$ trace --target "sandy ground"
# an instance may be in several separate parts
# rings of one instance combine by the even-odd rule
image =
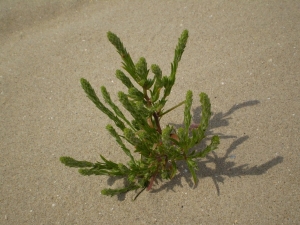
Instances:
[[[198,1],[194,0],[178,1],[122,1],[38,0],[34,1],[2,0],[0,4],[0,88],[1,196],[1,209],[0,224],[235,224],[299,224],[300,218],[300,171],[299,137],[300,133],[300,40],[300,1]],[[184,167],[170,183],[157,182],[152,192],[144,192],[134,203],[130,200],[136,193],[115,197],[107,197],[100,194],[101,189],[111,186],[118,187],[123,183],[113,183],[106,177],[93,176],[87,177],[81,176],[76,169],[67,168],[59,162],[59,156],[66,155],[79,159],[97,161],[100,153],[110,159],[123,162],[126,158],[105,129],[106,124],[111,123],[86,97],[80,86],[79,79],[85,76],[100,94],[98,87],[104,84],[111,93],[113,99],[117,99],[116,92],[124,87],[114,76],[115,70],[121,67],[121,59],[106,38],[106,32],[110,30],[119,36],[135,61],[143,55],[150,65],[155,63],[161,66],[164,74],[168,74],[177,40],[183,29],[189,29],[190,37],[177,73],[177,80],[168,103],[169,107],[184,99],[187,89],[194,91],[194,121],[199,119],[199,92],[206,92],[211,98],[213,113],[209,134],[220,134],[221,140],[220,148],[199,164],[198,176],[201,182],[195,187],[191,187],[191,178]],[[171,113],[164,123],[183,124],[183,107]]]

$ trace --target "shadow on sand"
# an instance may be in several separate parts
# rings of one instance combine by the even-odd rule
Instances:
[[[283,162],[283,157],[279,156],[261,165],[257,166],[249,167],[248,164],[237,165],[237,163],[233,161],[236,158],[233,152],[237,147],[245,142],[249,137],[247,135],[234,140],[223,156],[221,156],[214,151],[207,155],[204,160],[199,160],[198,166],[199,166],[197,173],[198,178],[211,177],[215,185],[218,195],[220,195],[220,190],[219,183],[224,183],[225,177],[239,177],[249,175],[259,175],[263,174],[271,168]],[[238,138],[233,135],[225,135],[221,133],[213,133],[213,129],[225,126],[229,126],[230,115],[234,113],[235,111],[244,107],[253,106],[260,103],[257,99],[232,106],[228,112],[224,113],[221,112],[214,115],[211,119],[209,129],[206,134],[207,134],[208,138],[214,135],[219,135],[220,139]],[[194,186],[192,179],[185,162],[179,162],[178,167],[179,173],[171,180],[162,184],[157,188],[152,189],[150,193],[155,193],[164,190],[173,190],[175,186],[182,186],[181,177],[184,177],[186,182],[188,183],[190,187],[197,187],[198,184]],[[200,117],[201,107],[198,107],[193,110],[193,121],[196,125],[200,123]],[[111,185],[119,178],[109,178],[107,183]],[[196,150],[204,149],[204,145],[203,143],[195,147]],[[125,199],[125,194],[122,194],[117,197],[121,201]],[[181,124],[170,124],[177,128],[184,126]],[[210,168],[213,163],[214,169]]]
[[[214,183],[217,190],[218,195],[220,195],[220,190],[219,183],[224,183],[225,176],[230,177],[239,177],[249,175],[259,175],[263,174],[271,168],[278,164],[283,162],[283,157],[279,156],[261,165],[257,166],[249,167],[248,164],[236,165],[237,163],[233,161],[236,158],[233,152],[237,147],[245,142],[250,137],[246,135],[235,140],[232,143],[223,156],[217,155],[217,150],[212,152],[206,156],[205,160],[199,160],[199,168],[197,172],[198,178],[211,177]],[[234,113],[235,111],[244,107],[253,106],[260,103],[257,99],[253,101],[249,101],[239,104],[232,106],[228,112],[224,113],[218,113],[213,116],[210,122],[210,128],[206,136],[219,135],[220,139],[237,138],[236,136],[230,135],[224,135],[221,133],[213,133],[213,129],[229,125],[230,115]],[[181,162],[178,166],[180,173],[175,176],[171,181],[166,183],[162,185],[158,188],[150,192],[154,193],[165,189],[172,190],[176,186],[182,186],[181,179],[179,178],[184,177],[189,186],[192,187],[194,186],[191,175],[187,171],[187,167],[185,162]],[[196,124],[199,124],[200,118],[201,107],[197,107],[193,112],[194,116],[192,121]],[[198,149],[203,149],[203,146],[200,145],[195,148]],[[172,126],[179,127],[183,125],[173,124]],[[213,164],[214,169],[207,166]]]

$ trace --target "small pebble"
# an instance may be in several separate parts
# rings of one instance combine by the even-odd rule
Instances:
[[[235,159],[237,157],[234,155],[230,155],[229,158],[231,159]]]

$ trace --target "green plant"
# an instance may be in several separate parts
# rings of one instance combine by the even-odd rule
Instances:
[[[81,79],[81,84],[89,99],[104,113],[112,120],[119,129],[118,133],[112,125],[107,125],[106,128],[115,139],[129,159],[128,164],[116,163],[111,161],[100,155],[102,162],[98,162],[94,163],[85,161],[78,161],[70,157],[61,157],[60,161],[67,166],[80,168],[79,171],[82,175],[100,175],[117,176],[125,178],[127,184],[125,187],[117,189],[106,189],[102,190],[102,194],[112,196],[118,194],[127,192],[131,190],[144,189],[150,190],[155,180],[158,176],[163,179],[169,179],[173,178],[177,171],[177,161],[185,161],[192,176],[194,183],[198,181],[196,174],[197,166],[197,159],[205,157],[209,152],[217,148],[219,141],[219,137],[214,135],[211,139],[211,143],[202,151],[191,150],[191,148],[202,141],[205,137],[205,132],[207,128],[211,114],[211,107],[209,97],[204,93],[200,93],[200,100],[202,108],[202,113],[200,125],[191,125],[191,115],[190,111],[192,102],[192,92],[188,91],[186,95],[186,100],[167,110],[163,110],[175,82],[177,67],[185,48],[188,37],[188,31],[184,30],[179,39],[175,51],[175,55],[171,67],[171,74],[168,76],[162,76],[162,72],[158,65],[152,65],[151,70],[154,75],[153,78],[149,78],[149,71],[145,58],[140,58],[138,62],[134,64],[129,54],[118,37],[113,32],[108,32],[107,36],[110,42],[115,46],[123,61],[123,67],[139,87],[139,90],[132,82],[121,70],[116,70],[116,76],[128,89],[128,93],[118,92],[119,100],[123,106],[132,116],[132,120],[127,119],[122,112],[111,99],[110,95],[104,86],[101,87],[101,91],[104,101],[112,109],[109,109],[100,101],[90,83],[84,78]],[[185,104],[184,115],[184,126],[177,129],[169,125],[162,129],[160,121],[163,116],[183,104]],[[131,145],[135,152],[139,154],[139,158],[134,158],[128,145]],[[126,146],[124,142],[128,143]]]

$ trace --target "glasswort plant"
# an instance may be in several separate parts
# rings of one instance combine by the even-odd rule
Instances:
[[[115,139],[129,159],[127,164],[118,163],[111,161],[100,155],[102,161],[94,163],[86,161],[79,161],[67,156],[60,157],[60,161],[67,166],[80,168],[79,173],[83,175],[101,175],[116,176],[125,178],[127,185],[121,188],[113,189],[103,189],[101,194],[113,196],[133,190],[142,189],[150,190],[157,177],[164,179],[171,179],[177,174],[177,161],[185,161],[195,183],[199,182],[195,172],[198,168],[196,159],[205,157],[209,152],[215,150],[219,143],[219,136],[213,136],[209,145],[201,151],[191,150],[194,146],[198,144],[206,137],[205,132],[208,126],[211,113],[211,103],[206,93],[200,93],[200,102],[202,107],[201,120],[199,125],[191,125],[191,115],[190,111],[192,103],[192,93],[189,89],[186,94],[186,100],[167,110],[163,110],[175,82],[176,72],[187,42],[188,36],[188,31],[184,30],[178,40],[173,61],[171,64],[171,72],[169,76],[163,76],[160,67],[155,64],[151,65],[151,71],[154,75],[152,79],[148,77],[150,69],[148,69],[146,59],[141,57],[137,63],[135,64],[119,38],[112,32],[107,33],[108,40],[115,46],[123,61],[123,68],[130,76],[135,81],[136,85],[133,84],[131,79],[120,70],[116,70],[116,76],[128,89],[128,93],[118,92],[118,96],[119,100],[123,106],[132,116],[132,120],[128,119],[111,99],[110,95],[104,86],[101,87],[102,96],[106,104],[100,101],[91,85],[86,79],[82,78],[81,83],[82,87],[90,100],[104,113],[113,121],[118,130],[117,130],[110,124],[105,127]],[[170,125],[162,128],[160,122],[163,116],[183,104],[185,105],[184,114],[184,126],[177,129]],[[133,158],[132,151],[139,153],[140,158]],[[131,151],[124,143],[126,142],[133,147]]]

